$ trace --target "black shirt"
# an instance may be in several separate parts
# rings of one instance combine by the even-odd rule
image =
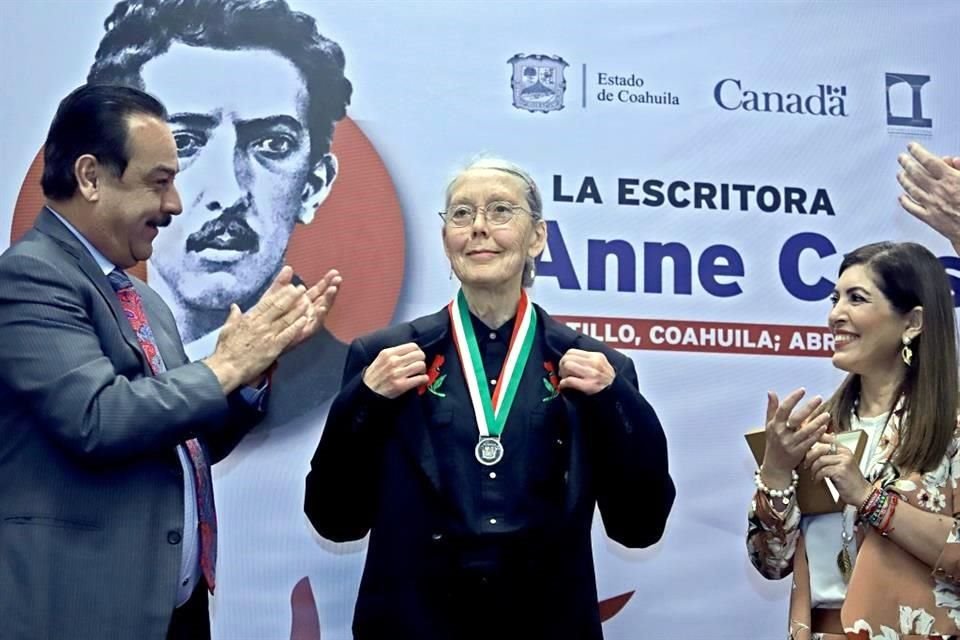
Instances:
[[[566,469],[569,456],[567,429],[562,403],[551,390],[548,365],[556,372],[558,362],[546,363],[542,328],[538,323],[531,351],[501,437],[504,453],[502,461],[487,467],[476,459],[474,451],[480,435],[457,351],[452,339],[443,348],[444,363],[440,372],[446,376],[438,390],[444,397],[433,394],[428,398],[432,440],[439,466],[442,485],[452,510],[448,529],[461,544],[463,567],[498,573],[514,554],[529,554],[529,546],[549,530],[551,522],[560,516],[563,505]],[[491,395],[504,363],[515,320],[511,320],[494,331],[470,314]],[[437,356],[427,353],[427,362],[432,362]]]

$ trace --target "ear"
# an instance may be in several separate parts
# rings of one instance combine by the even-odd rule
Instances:
[[[338,162],[336,156],[331,153],[326,153],[313,167],[308,177],[301,196],[301,210],[298,216],[299,223],[309,224],[313,219],[317,209],[325,200],[329,194],[338,172]]]
[[[96,202],[100,200],[101,173],[98,161],[92,154],[85,154],[78,157],[74,164],[74,174],[78,187],[78,191],[83,198],[89,202]]]
[[[534,221],[532,229],[533,239],[528,249],[528,256],[532,258],[538,257],[545,249],[547,237],[547,226],[544,220],[541,218]]]
[[[908,341],[912,341],[922,333],[923,319],[923,306],[917,306],[906,313],[906,326],[902,335],[902,338]]]

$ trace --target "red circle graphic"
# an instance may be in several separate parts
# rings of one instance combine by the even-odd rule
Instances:
[[[403,218],[395,187],[379,155],[367,137],[351,119],[346,118],[337,124],[331,149],[339,159],[339,173],[330,195],[318,210],[315,218],[309,225],[297,225],[289,242],[286,260],[307,283],[314,283],[330,268],[337,268],[343,276],[342,289],[326,325],[340,340],[348,342],[354,338],[387,325],[393,316],[403,279],[405,251]],[[41,149],[28,169],[16,202],[11,229],[11,243],[21,237],[31,226],[44,201],[40,186],[43,164]],[[146,280],[146,266],[141,263],[129,271]]]

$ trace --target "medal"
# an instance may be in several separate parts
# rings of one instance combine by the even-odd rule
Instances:
[[[481,436],[478,443],[475,448],[475,456],[478,462],[486,466],[491,466],[497,464],[502,458],[504,453],[504,449],[498,437],[487,437]]]
[[[486,466],[495,465],[503,459],[504,451],[500,438],[515,397],[524,368],[532,347],[536,324],[536,315],[525,291],[521,291],[514,327],[503,368],[496,381],[492,397],[486,383],[488,379],[474,332],[466,299],[461,289],[456,297],[448,306],[454,343],[463,369],[479,433],[479,441],[475,448],[475,456],[479,463]]]

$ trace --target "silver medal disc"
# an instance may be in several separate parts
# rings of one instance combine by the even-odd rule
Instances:
[[[495,465],[503,459],[504,450],[499,438],[490,436],[483,436],[479,441],[475,448],[475,456],[478,462],[484,465],[489,466]]]

